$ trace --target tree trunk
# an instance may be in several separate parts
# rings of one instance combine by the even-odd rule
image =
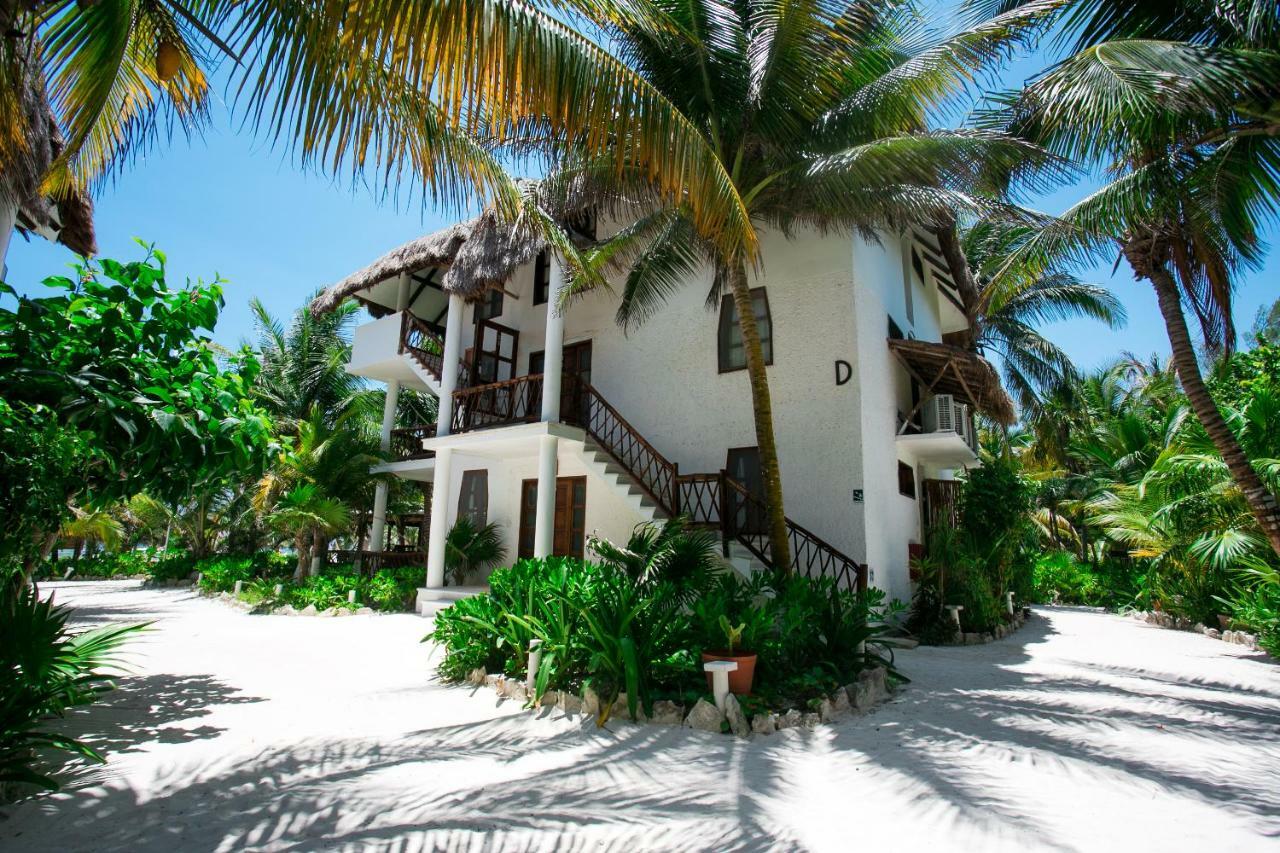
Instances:
[[[773,422],[771,399],[763,353],[744,261],[737,259],[729,264],[726,277],[737,312],[739,327],[742,336],[753,405],[754,422],[769,524],[770,549],[775,570],[783,574],[791,574],[792,568]]]
[[[295,582],[301,582],[307,575],[309,567],[309,547],[308,549],[309,536],[306,531],[296,534],[294,542],[297,555],[297,564],[293,578]]]
[[[980,292],[962,248],[956,224],[953,220],[950,224],[935,229],[940,248],[957,287],[969,327],[966,332],[971,347],[977,334],[977,321],[980,311]]]
[[[1276,554],[1280,555],[1280,509],[1275,496],[1266,487],[1221,413],[1204,382],[1182,309],[1180,292],[1171,274],[1161,261],[1156,261],[1140,271],[1154,286],[1172,348],[1173,360],[1180,382],[1197,417],[1224,461],[1233,479],[1247,501],[1256,520]]]
[[[327,542],[327,537],[321,528],[316,528],[313,534],[309,575],[314,577],[320,573],[320,565],[325,555],[325,551]]]

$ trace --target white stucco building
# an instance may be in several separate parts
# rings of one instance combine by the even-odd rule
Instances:
[[[770,560],[760,517],[751,399],[732,307],[727,299],[708,307],[711,270],[686,283],[651,319],[626,335],[615,322],[618,294],[597,290],[557,310],[562,275],[554,255],[535,246],[500,245],[511,236],[484,216],[404,245],[324,292],[314,309],[328,310],[345,298],[359,298],[374,317],[357,329],[349,371],[389,386],[384,443],[398,458],[383,469],[433,485],[424,607],[443,596],[444,535],[460,514],[501,525],[509,557],[581,553],[591,533],[623,542],[636,524],[679,513],[721,532],[730,559],[757,566]],[[903,600],[910,596],[909,557],[923,537],[926,512],[938,512],[953,471],[976,462],[972,414],[978,407],[1007,418],[1010,406],[987,362],[942,340],[967,324],[936,244],[926,231],[871,239],[832,234],[762,235],[761,263],[752,280],[767,357],[784,496],[796,566],[800,572],[833,574],[853,585],[862,565],[866,581]],[[395,396],[407,386],[439,397],[438,425],[393,425]],[[379,543],[386,498],[375,510],[372,542]]]

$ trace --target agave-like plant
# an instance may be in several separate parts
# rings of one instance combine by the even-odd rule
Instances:
[[[89,704],[114,687],[110,675],[121,670],[117,652],[127,639],[146,628],[146,624],[112,625],[76,632],[67,628],[69,609],[42,598],[34,588],[21,587],[0,591],[0,800],[8,793],[18,793],[23,785],[52,790],[58,789],[58,781],[38,767],[37,750],[50,748],[100,763],[105,759],[94,747],[76,738],[49,730],[49,720],[63,716],[68,709]]]
[[[458,518],[447,534],[445,563],[455,585],[461,586],[476,572],[500,563],[507,553],[502,543],[501,528],[495,521],[480,526],[466,516]]]

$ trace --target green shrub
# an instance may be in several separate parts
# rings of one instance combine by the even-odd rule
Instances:
[[[862,596],[837,588],[831,580],[777,579],[763,573],[745,581],[732,572],[706,577],[685,575],[683,584],[662,578],[664,572],[635,567],[655,564],[645,559],[599,564],[564,558],[522,561],[490,575],[491,593],[466,599],[438,614],[431,639],[446,651],[438,673],[447,681],[461,681],[475,668],[525,677],[529,641],[541,639],[542,657],[535,694],[551,689],[574,692],[590,686],[602,699],[601,724],[607,720],[614,698],[624,692],[632,711],[647,710],[657,698],[675,698],[688,703],[707,693],[700,654],[726,644],[724,625],[742,629],[741,645],[758,653],[755,693],[771,707],[792,707],[829,694],[870,662],[893,663],[878,641],[892,610],[877,590]]]
[[[201,574],[199,586],[203,592],[231,592],[237,581],[250,581],[254,575],[253,560],[248,557],[221,556],[200,560],[194,564],[193,569]]]
[[[37,751],[50,748],[99,762],[104,759],[98,752],[75,738],[50,731],[46,724],[71,708],[89,704],[113,686],[106,673],[115,665],[113,654],[131,634],[143,629],[145,625],[111,625],[75,633],[67,629],[68,609],[40,599],[31,589],[23,588],[18,591],[0,593],[0,699],[0,800],[21,792],[24,785],[56,790],[57,781],[37,769]]]

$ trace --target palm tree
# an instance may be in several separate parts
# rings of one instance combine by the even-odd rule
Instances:
[[[1232,316],[1233,273],[1240,267],[1258,264],[1264,255],[1259,235],[1265,221],[1274,220],[1280,192],[1275,173],[1280,160],[1280,121],[1276,120],[1279,17],[1275,4],[1242,10],[1223,3],[1220,11],[1201,21],[1196,43],[1135,38],[1116,24],[1120,38],[1091,45],[1034,80],[999,112],[994,126],[1032,139],[1061,155],[1100,166],[1110,181],[1031,237],[1009,260],[1009,266],[1058,263],[1064,258],[1111,259],[1123,254],[1137,277],[1153,286],[1167,331],[1178,376],[1191,405],[1276,553],[1280,555],[1280,504],[1249,459],[1205,383],[1184,310],[1190,306],[1209,354],[1230,353],[1237,336]],[[1187,24],[1180,11],[1164,22],[1168,26]]]
[[[257,347],[261,370],[253,385],[253,394],[270,413],[278,429],[285,434],[296,435],[304,422],[316,412],[333,421],[354,407],[372,410],[374,405],[359,398],[369,393],[365,381],[347,372],[345,368],[350,358],[352,332],[359,306],[349,302],[328,313],[317,315],[303,307],[294,312],[287,328],[256,298],[250,304],[259,338]],[[379,399],[376,403],[378,418],[382,404]]]
[[[295,486],[281,496],[266,519],[271,527],[293,537],[298,560],[294,576],[295,582],[318,573],[318,564],[325,542],[329,536],[350,526],[349,509],[340,501],[323,495],[314,483],[303,483]]]
[[[459,517],[448,533],[446,539],[446,564],[455,585],[463,585],[473,573],[501,562],[506,552],[503,546],[500,527],[495,521],[479,526],[468,517]]]
[[[1045,162],[1038,149],[993,132],[929,130],[928,113],[976,71],[998,57],[1010,43],[1035,31],[1032,22],[1047,2],[997,18],[945,41],[919,47],[920,20],[911,4],[876,3],[788,4],[751,0],[728,6],[704,0],[678,3],[654,2],[584,10],[626,64],[681,110],[682,122],[696,129],[741,198],[751,227],[791,233],[802,226],[841,231],[901,230],[911,224],[951,229],[958,213],[983,213],[990,206],[969,191],[993,186]],[[672,291],[708,267],[715,273],[707,304],[718,304],[722,292],[731,295],[744,347],[769,525],[771,558],[778,571],[791,569],[769,385],[749,285],[756,258],[736,245],[705,239],[694,214],[707,203],[690,184],[673,205],[645,192],[647,180],[639,167],[619,177],[613,160],[579,152],[550,181],[568,196],[618,206],[620,196],[647,211],[594,256],[628,270],[617,320],[626,329],[649,318]]]
[[[964,230],[960,241],[978,291],[972,318],[974,347],[998,354],[1005,387],[1012,393],[1024,414],[1034,414],[1052,390],[1070,385],[1078,375],[1067,353],[1039,332],[1037,327],[1044,323],[1076,318],[1092,318],[1113,329],[1123,326],[1127,314],[1116,296],[1104,287],[1084,282],[1063,269],[1005,269],[1002,275],[996,276],[1013,247],[1014,235],[992,222],[983,222]]]
[[[91,3],[33,0],[0,5],[0,175],[34,161],[28,140],[47,136],[33,133],[31,101],[44,101],[66,141],[50,164],[42,164],[35,182],[61,198],[109,175],[175,125],[187,134],[200,131],[209,113],[207,69],[226,56],[234,60],[231,85],[250,125],[297,150],[303,163],[395,184],[410,170],[434,199],[462,205],[476,191],[515,213],[520,199],[493,148],[516,137],[554,146],[568,139],[594,155],[613,150],[616,170],[642,165],[666,198],[697,188],[690,212],[701,232],[750,253],[754,250],[741,199],[701,136],[661,94],[613,55],[534,4],[493,0],[378,0],[354,12],[347,0],[303,3],[292,0],[143,0]]]

